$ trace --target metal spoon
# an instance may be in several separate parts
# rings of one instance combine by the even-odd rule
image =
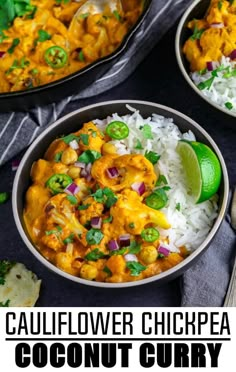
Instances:
[[[73,17],[70,25],[69,30],[73,28],[80,17],[86,14],[100,14],[104,12],[105,8],[109,7],[111,11],[112,12],[117,11],[118,13],[122,11],[122,7],[121,0],[87,0],[77,11]]]

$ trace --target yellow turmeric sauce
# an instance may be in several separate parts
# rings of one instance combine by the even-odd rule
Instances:
[[[24,90],[50,83],[80,70],[95,61],[114,52],[121,43],[125,36],[137,21],[143,9],[142,0],[128,0],[123,2],[123,10],[112,13],[109,7],[101,14],[83,14],[75,21],[71,22],[75,13],[83,4],[86,0],[76,1],[71,0],[67,1],[47,0],[43,1],[31,0],[31,10],[20,16],[15,17],[8,29],[2,30],[0,34],[0,93]]]
[[[207,65],[207,62],[216,61],[220,61],[223,55],[227,57],[236,49],[236,1],[227,1],[211,0],[209,8],[204,18],[199,20],[195,19],[189,22],[188,26],[193,32],[192,36],[186,41],[183,50],[186,57],[190,64],[191,71],[200,71],[206,69]]]
[[[24,213],[24,220],[29,234],[34,244],[44,257],[65,272],[87,280],[115,283],[139,280],[158,274],[180,263],[187,256],[187,251],[183,246],[178,253],[170,252],[166,255],[160,254],[158,250],[161,244],[168,244],[168,238],[160,236],[158,229],[169,229],[170,225],[164,213],[148,205],[147,198],[152,194],[159,176],[154,169],[153,163],[143,155],[136,153],[119,155],[107,132],[103,133],[93,122],[88,122],[79,130],[71,135],[59,138],[52,142],[45,154],[44,158],[37,161],[33,164],[31,172],[32,185],[27,189]],[[152,239],[144,232],[150,228],[157,236]],[[137,184],[145,186],[142,192],[136,188]]]

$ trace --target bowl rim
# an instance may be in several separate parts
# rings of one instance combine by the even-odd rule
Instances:
[[[132,37],[141,26],[149,11],[154,0],[145,0],[145,7],[143,11],[140,15],[136,22],[123,39],[120,45],[111,53],[99,59],[94,61],[88,65],[77,71],[54,81],[49,83],[45,84],[26,90],[21,90],[12,92],[8,92],[0,93],[0,100],[19,97],[26,97],[32,94],[40,93],[51,89],[58,88],[66,82],[70,82],[87,73],[95,69],[99,66],[107,63],[119,57],[126,48],[129,42]]]
[[[216,234],[225,216],[228,203],[229,193],[229,180],[226,165],[222,155],[217,145],[211,137],[197,122],[180,112],[167,106],[148,101],[125,99],[117,100],[106,101],[89,105],[71,112],[57,120],[39,135],[36,140],[32,143],[24,155],[17,170],[14,180],[12,194],[12,204],[13,214],[17,229],[20,234],[23,241],[31,252],[42,264],[55,273],[72,281],[94,287],[109,288],[117,288],[132,287],[166,279],[170,276],[178,276],[178,271],[187,267],[194,258],[202,253],[208,246]],[[91,110],[100,106],[108,106],[113,104],[118,104],[131,105],[140,104],[150,106],[150,109],[154,110],[155,108],[165,110],[169,115],[173,114],[185,120],[196,129],[201,132],[204,137],[208,140],[218,157],[222,168],[222,181],[224,184],[224,193],[221,208],[212,228],[206,238],[201,245],[186,258],[183,261],[172,268],[154,276],[139,280],[121,283],[109,283],[90,281],[72,275],[61,270],[44,258],[37,249],[31,242],[24,231],[18,212],[17,204],[17,193],[18,185],[25,162],[31,154],[31,152],[52,129],[59,126],[63,122],[72,117],[78,115],[84,111]]]
[[[183,64],[181,56],[181,53],[180,38],[182,31],[186,26],[186,21],[188,17],[191,12],[198,4],[202,2],[202,0],[194,0],[193,2],[186,10],[183,14],[179,22],[176,33],[175,40],[175,52],[178,65],[181,71],[183,76],[192,89],[203,99],[212,106],[224,113],[231,116],[235,118],[236,116],[236,111],[235,113],[217,104],[201,93],[201,92],[193,82],[186,70]]]

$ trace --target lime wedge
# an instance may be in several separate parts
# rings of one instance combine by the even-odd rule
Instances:
[[[222,173],[220,163],[215,153],[206,145],[200,142],[192,141],[180,140],[177,146],[177,151],[181,158],[182,163],[186,175],[187,183],[188,188],[190,192],[194,197],[196,203],[200,203],[211,198],[218,190],[221,181],[221,177]]]

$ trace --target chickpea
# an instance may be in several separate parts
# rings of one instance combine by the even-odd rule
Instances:
[[[157,258],[158,254],[157,249],[153,246],[146,246],[141,250],[140,255],[141,260],[146,264],[150,264],[155,262]]]
[[[98,272],[97,268],[89,264],[85,264],[81,267],[80,274],[81,278],[88,280],[92,280],[96,278]]]
[[[105,143],[104,145],[103,143],[102,149],[102,153],[103,155],[110,154],[116,154],[116,148],[113,144],[109,143]]]
[[[73,149],[69,147],[68,149],[67,147],[67,149],[63,151],[61,158],[61,162],[66,165],[72,164],[76,162],[78,158],[77,152]]]
[[[79,167],[71,166],[70,167],[67,174],[73,179],[75,179],[79,177],[81,169]]]

